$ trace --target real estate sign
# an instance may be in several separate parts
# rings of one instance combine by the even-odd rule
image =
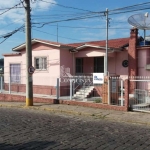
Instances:
[[[103,84],[104,82],[104,73],[93,73],[93,84]]]

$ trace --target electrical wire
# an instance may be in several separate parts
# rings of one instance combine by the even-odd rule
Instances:
[[[38,0],[46,3],[48,3],[62,7],[67,8],[74,9],[78,10],[85,11],[93,13],[98,13],[93,11],[92,11],[79,8],[68,6],[67,6],[60,4],[55,3],[46,1],[44,0]]]
[[[76,20],[80,20],[90,18],[96,18],[100,16],[98,14],[97,16],[83,17],[78,17],[66,19],[62,20],[58,20],[49,22],[39,22],[35,23],[37,22],[32,22],[32,24],[36,25],[39,24],[43,24],[39,27],[36,26],[34,27],[41,28],[46,25],[48,24],[60,22],[72,21]]]
[[[79,28],[84,29],[106,29],[106,27],[91,27],[77,26],[66,26],[60,25],[57,27],[70,28],[77,28],[81,29]],[[128,28],[118,28],[114,27],[116,28],[108,28],[111,29],[130,29]],[[47,25],[50,26],[58,26],[56,25]]]
[[[150,4],[150,2],[145,2],[143,3],[142,3],[134,5],[124,7],[111,10],[108,11],[112,12],[110,11],[115,11],[127,9],[131,8],[136,7],[137,10],[137,6],[145,5],[146,4]]]
[[[65,37],[56,35],[57,34],[53,34],[39,30],[31,28],[34,30],[42,33],[48,34],[54,36],[58,36],[58,37],[72,40],[80,41],[84,41],[85,43],[85,40],[81,40],[72,38]]]
[[[21,2],[12,7],[7,9],[7,10],[1,13],[0,14],[1,15],[11,10],[12,9],[16,8],[17,6],[21,4]]]

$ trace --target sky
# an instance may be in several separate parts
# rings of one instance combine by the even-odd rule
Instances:
[[[31,32],[32,38],[36,38],[46,40],[63,43],[72,43],[92,41],[105,40],[106,38],[106,18],[104,13],[108,7],[109,16],[108,14],[109,22],[108,39],[112,39],[119,38],[129,37],[130,30],[132,27],[128,22],[128,18],[132,15],[141,13],[150,12],[150,10],[139,10],[139,7],[137,7],[137,11],[125,12],[116,14],[112,14],[116,9],[148,2],[144,0],[141,3],[141,0],[132,1],[130,0],[88,0],[31,0],[31,19],[32,25]],[[25,10],[22,3],[20,3],[20,0],[16,0],[6,1],[0,0],[0,54],[0,58],[4,58],[2,54],[8,53],[12,53],[12,48],[13,48],[25,42],[25,29],[20,30],[5,40],[4,36],[16,30],[22,26],[25,22]],[[139,35],[143,37],[144,33],[143,30],[139,30]],[[16,6],[15,8],[9,10],[5,8],[11,8],[13,7]],[[149,34],[149,32],[146,33]]]

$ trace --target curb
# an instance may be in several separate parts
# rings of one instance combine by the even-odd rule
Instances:
[[[108,114],[104,115],[96,114],[86,113],[74,111],[69,111],[60,109],[46,108],[40,108],[37,106],[29,106],[31,107],[23,106],[16,106],[12,105],[0,104],[0,107],[4,107],[19,108],[27,109],[38,110],[43,110],[52,112],[57,113],[63,113],[75,115],[87,116],[92,117],[96,117],[97,120],[98,118],[101,119],[105,119],[107,115],[110,115]]]
[[[64,113],[70,115],[68,114],[82,116],[93,117],[95,119],[104,119],[109,121],[125,123],[136,124],[150,126],[150,123],[137,121],[129,120],[124,120],[112,118],[107,117],[109,114],[102,115],[98,114],[84,113],[82,112],[70,111],[59,109],[44,108],[40,108],[37,106],[29,106],[31,107],[25,106],[16,106],[12,105],[0,104],[0,107],[4,107],[8,108],[6,107],[13,108],[21,108],[25,109],[38,110],[43,110],[55,113]]]

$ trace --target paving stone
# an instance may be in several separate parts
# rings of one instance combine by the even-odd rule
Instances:
[[[85,150],[106,150],[110,150],[114,149],[117,150],[121,150],[125,149],[128,150],[132,149],[143,150],[149,149],[149,145],[150,141],[149,136],[150,130],[149,126],[125,123],[114,122],[102,119],[96,120],[92,118],[83,117],[75,116],[61,115],[43,111],[30,110],[10,108],[0,108],[0,150],[22,150],[30,149],[37,150]]]

